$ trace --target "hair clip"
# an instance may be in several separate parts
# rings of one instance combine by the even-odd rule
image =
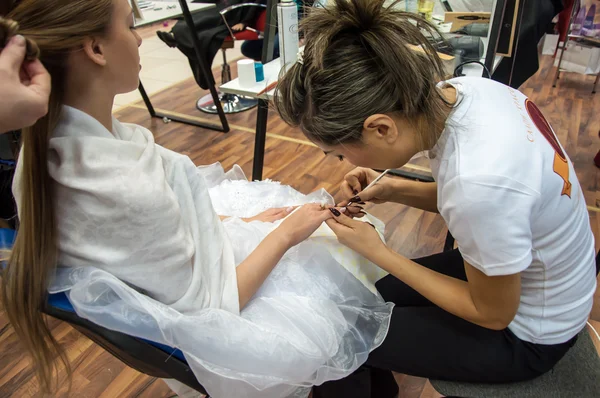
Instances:
[[[302,65],[304,65],[304,50],[302,49],[298,51],[297,56],[297,62],[301,64]]]

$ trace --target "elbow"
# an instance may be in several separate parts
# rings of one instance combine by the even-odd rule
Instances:
[[[494,316],[489,318],[482,322],[481,326],[492,330],[499,331],[506,329],[510,324],[513,320],[517,312],[509,314],[498,314],[498,316]]]
[[[485,327],[488,329],[494,330],[497,331],[501,331],[507,328],[510,323],[511,322],[494,321],[486,323]]]

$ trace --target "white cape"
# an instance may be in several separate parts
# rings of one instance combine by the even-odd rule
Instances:
[[[272,182],[247,182],[238,166],[226,174],[219,165],[196,168],[189,158],[157,146],[147,129],[114,121],[112,134],[89,115],[65,106],[61,120],[50,142],[49,172],[55,183],[55,201],[61,265],[50,288],[52,292],[65,291],[79,315],[105,327],[181,349],[198,380],[213,397],[287,397],[307,390],[302,388],[347,376],[365,362],[370,351],[380,345],[387,332],[393,304],[386,304],[375,291],[373,283],[385,274],[360,256],[339,244],[327,226],[322,227],[308,240],[289,250],[248,305],[239,312],[235,268],[277,224],[257,222],[246,223],[235,217],[220,222],[218,214],[241,217],[254,215],[264,209],[314,202],[332,203],[332,199],[324,190],[306,196],[288,187]],[[19,204],[19,166],[14,191]],[[377,219],[371,220],[381,231],[383,226]]]

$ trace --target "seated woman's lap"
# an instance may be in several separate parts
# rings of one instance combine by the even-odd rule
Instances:
[[[413,289],[392,275],[389,275],[376,283],[376,287],[386,302],[394,302],[398,306],[413,306],[417,307],[428,306],[433,306],[433,304]],[[454,277],[462,280],[466,280],[466,276],[462,257],[457,249],[444,252],[414,260],[416,263],[440,273]]]

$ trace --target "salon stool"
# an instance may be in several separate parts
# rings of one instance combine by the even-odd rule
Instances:
[[[231,114],[245,111],[257,106],[259,100],[248,98],[234,94],[229,94],[218,91],[218,97],[225,114]],[[231,71],[226,56],[226,50],[234,47],[234,41],[231,36],[226,38],[221,47],[223,62],[221,74],[221,85],[231,81]],[[196,107],[201,111],[212,114],[217,114],[217,108],[215,105],[211,94],[210,93],[197,100]],[[246,31],[245,30],[237,35],[244,38]],[[248,31],[248,33],[256,34],[252,32]]]
[[[225,84],[231,80],[231,76],[230,67],[226,58],[226,49],[234,48],[234,44],[236,40],[240,40],[244,41],[251,40],[262,40],[266,25],[266,4],[256,3],[241,3],[232,5],[220,11],[224,23],[227,27],[230,33],[225,39],[221,47],[223,58],[223,62],[221,74],[221,84]],[[256,20],[240,32],[234,32],[229,25],[225,16],[228,12],[242,7],[256,7],[260,9]],[[229,94],[218,92],[219,100],[225,114],[229,114],[241,112],[248,110],[258,105],[258,100],[234,94]],[[214,103],[212,96],[208,94],[198,100],[196,106],[201,111],[208,113],[217,113],[217,109]]]
[[[584,398],[600,397],[600,358],[592,339],[596,336],[590,336],[587,326],[579,335],[575,344],[556,365],[553,369],[538,378],[524,382],[500,384],[482,384],[429,380],[433,387],[441,394],[448,396],[464,398],[554,398],[573,397]]]

